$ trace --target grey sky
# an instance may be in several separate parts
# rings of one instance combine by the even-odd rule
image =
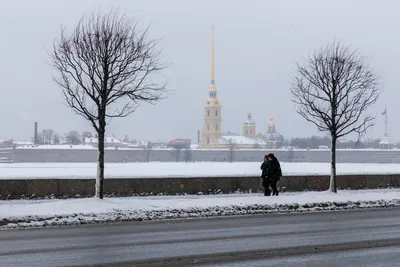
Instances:
[[[219,97],[223,105],[223,131],[241,132],[241,126],[248,112],[252,112],[257,125],[257,132],[266,132],[270,115],[275,118],[278,131],[286,137],[311,135],[317,133],[314,126],[305,122],[296,112],[290,100],[289,80],[297,61],[305,57],[315,49],[335,39],[358,49],[362,55],[369,57],[372,67],[382,71],[385,90],[373,112],[378,114],[377,126],[368,133],[369,137],[380,137],[383,133],[383,119],[380,115],[387,104],[389,117],[389,132],[393,140],[399,140],[400,128],[395,114],[400,114],[399,95],[400,82],[397,75],[400,58],[399,15],[400,5],[398,1],[335,0],[329,1],[281,1],[235,1],[231,0],[167,1],[116,1],[74,0],[62,1],[46,0],[27,1],[0,0],[0,30],[2,38],[0,44],[0,138],[13,138],[19,140],[31,140],[34,121],[38,121],[40,129],[51,128],[62,134],[70,130],[91,130],[90,125],[63,104],[60,90],[53,82],[46,49],[50,49],[54,39],[59,35],[61,25],[73,28],[83,13],[98,7],[105,11],[117,6],[128,15],[136,18],[142,28],[151,23],[149,35],[153,38],[163,38],[159,47],[164,50],[164,58],[173,65],[162,73],[168,80],[168,89],[176,91],[172,96],[156,105],[142,105],[134,114],[127,118],[113,120],[108,127],[108,134],[115,134],[121,137],[126,134],[131,138],[153,140],[167,140],[179,137],[189,137],[196,141],[197,131],[202,128],[204,107],[210,82],[211,24],[215,24],[216,81]]]

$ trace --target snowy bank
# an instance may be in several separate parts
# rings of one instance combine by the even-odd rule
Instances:
[[[180,163],[151,162],[149,163],[112,163],[106,164],[105,174],[106,178],[158,178],[203,177],[258,177],[260,174],[260,162],[236,162],[232,163],[210,162]],[[5,163],[0,165],[0,179],[29,179],[42,178],[65,179],[91,179],[95,177],[96,173],[96,163]],[[400,174],[400,164],[366,164],[345,163],[337,165],[337,174]],[[281,162],[284,176],[326,175],[329,175],[330,169],[330,163],[287,163]]]
[[[1,228],[34,227],[94,223],[151,220],[206,217],[215,216],[262,214],[277,212],[293,212],[331,210],[338,210],[379,207],[400,207],[400,190],[394,189],[386,190],[372,190],[340,191],[336,194],[325,192],[288,193],[275,197],[265,197],[259,194],[246,194],[198,196],[142,197],[94,199],[43,200],[29,201],[24,200],[0,201],[0,222]]]

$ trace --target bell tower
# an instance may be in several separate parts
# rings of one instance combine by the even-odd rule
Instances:
[[[270,117],[270,121],[268,127],[268,131],[266,132],[271,133],[276,133],[275,123],[273,117]]]
[[[218,145],[218,142],[221,137],[221,104],[217,97],[217,89],[215,83],[215,77],[214,54],[214,27],[212,27],[212,40],[211,63],[211,84],[209,88],[209,94],[208,99],[204,107],[205,112],[204,115],[204,121],[200,146],[205,147],[212,147]]]
[[[243,136],[244,136],[251,139],[255,139],[256,135],[255,133],[256,129],[256,127],[255,123],[252,119],[252,113],[248,113],[247,119],[244,121],[243,128]]]

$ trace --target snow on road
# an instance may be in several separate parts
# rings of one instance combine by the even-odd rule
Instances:
[[[93,198],[80,199],[26,200],[18,200],[0,201],[0,224],[2,228],[54,225],[140,220],[219,216],[233,215],[260,214],[274,212],[298,211],[333,210],[359,208],[400,206],[400,189],[374,190],[340,191],[336,194],[325,192],[286,193],[276,197],[265,197],[259,194],[212,195],[202,196],[183,196],[108,198],[101,200]]]
[[[105,174],[106,178],[137,178],[158,177],[162,178],[183,177],[207,177],[230,176],[260,176],[260,162],[239,162],[231,163],[209,162],[181,163],[151,162],[149,163],[112,163],[106,164]],[[95,177],[96,173],[96,163],[5,163],[0,165],[0,179],[24,179],[47,178],[85,178],[90,179]],[[366,164],[345,163],[336,165],[338,174],[389,174],[391,173],[400,174],[400,164]],[[330,167],[329,163],[281,163],[284,176],[317,175],[327,175],[330,171]]]

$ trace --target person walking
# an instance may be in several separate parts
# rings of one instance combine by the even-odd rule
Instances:
[[[272,195],[276,195],[277,196],[279,195],[279,191],[277,189],[277,183],[282,175],[280,164],[278,160],[275,156],[275,155],[271,153],[269,154],[264,156],[264,160],[261,166],[262,174],[262,176],[261,174],[263,180],[262,184],[264,188],[264,195],[266,196],[270,196],[271,192],[270,187],[272,188]]]
[[[267,177],[268,166],[268,155],[265,155],[261,166],[260,168],[262,171],[261,177],[262,179],[262,185],[264,188],[264,196],[270,196],[271,192],[269,188],[269,181]]]

